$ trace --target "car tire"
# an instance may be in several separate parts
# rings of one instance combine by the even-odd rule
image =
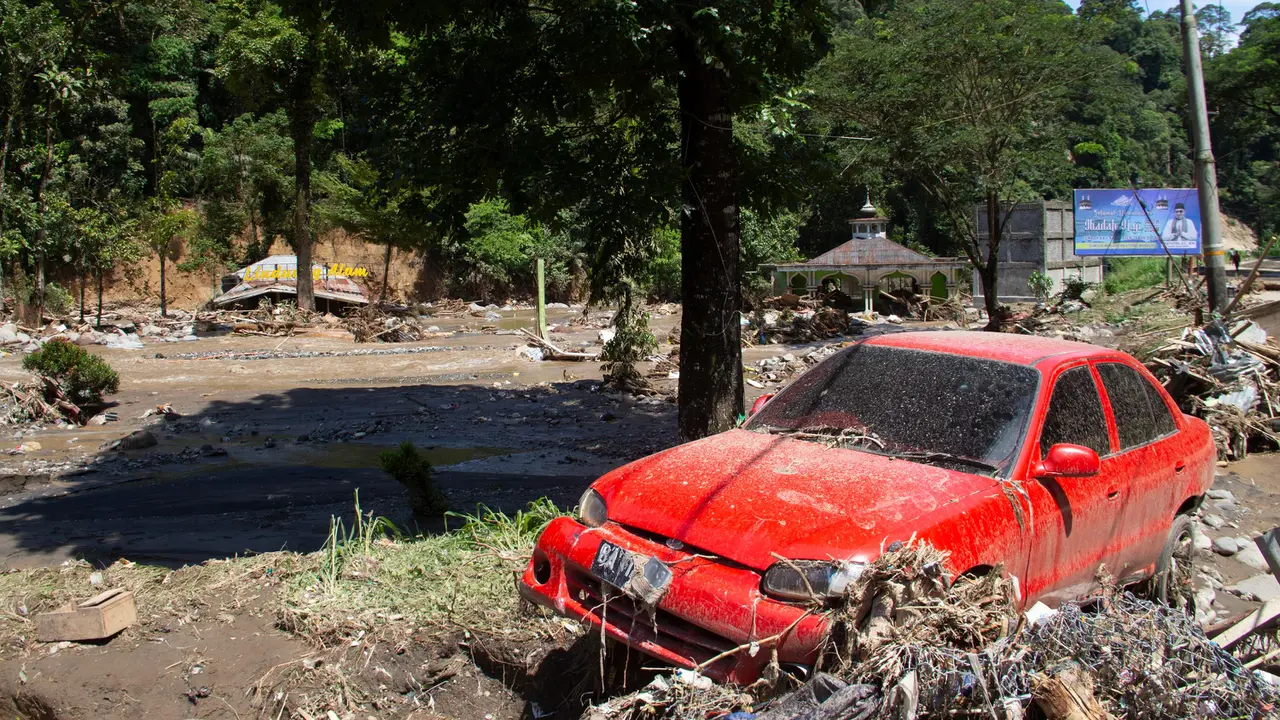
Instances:
[[[1194,589],[1194,536],[1197,529],[1197,519],[1191,515],[1177,515],[1174,521],[1156,565],[1155,573],[1146,585],[1149,599],[1182,611],[1190,615],[1195,614]]]

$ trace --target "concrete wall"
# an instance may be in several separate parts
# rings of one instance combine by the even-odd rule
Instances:
[[[1064,278],[1081,275],[1088,282],[1097,283],[1102,281],[1102,259],[1096,257],[1084,258],[1074,254],[1074,216],[1072,203],[1057,201],[1043,201],[1017,204],[1008,220],[998,254],[997,292],[1001,301],[1014,302],[1030,302],[1036,300],[1027,281],[1033,272],[1045,272],[1053,281],[1053,293],[1060,292]],[[989,230],[986,205],[975,207],[975,220],[983,255],[987,253]],[[981,305],[984,297],[980,277],[974,272],[973,283],[974,304]]]

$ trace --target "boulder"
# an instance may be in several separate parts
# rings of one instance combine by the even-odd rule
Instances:
[[[17,341],[18,337],[18,332],[16,326],[12,323],[7,323],[0,327],[0,344],[5,344]]]
[[[119,442],[118,449],[126,451],[144,449],[158,445],[158,440],[154,434],[147,430],[137,430],[123,438]]]
[[[1265,558],[1257,547],[1253,542],[1248,542],[1248,544],[1240,548],[1234,558],[1240,562],[1255,569],[1265,571],[1269,569],[1268,565]]]
[[[1259,574],[1237,583],[1227,588],[1229,592],[1238,595],[1248,594],[1256,598],[1260,601],[1266,601],[1280,599],[1280,584],[1275,577],[1269,574]]]
[[[1213,541],[1212,548],[1217,554],[1225,556],[1231,556],[1236,554],[1241,549],[1234,538],[1228,537],[1219,537]]]
[[[1202,520],[1203,524],[1213,529],[1220,529],[1225,525],[1225,521],[1221,516],[1214,514],[1210,514],[1203,517]]]

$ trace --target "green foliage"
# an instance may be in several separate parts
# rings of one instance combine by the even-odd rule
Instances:
[[[508,203],[501,199],[491,199],[472,205],[467,211],[465,226],[468,236],[463,245],[463,255],[471,270],[466,277],[466,288],[483,299],[500,297],[511,290],[518,280],[528,280],[533,270],[531,261],[534,255],[534,249],[545,245],[544,229],[522,215],[510,213]]]
[[[1053,287],[1052,279],[1046,274],[1040,271],[1034,271],[1027,277],[1027,282],[1029,287],[1038,301],[1044,302],[1048,299]]]
[[[73,403],[82,406],[101,403],[104,395],[117,392],[119,388],[119,376],[106,361],[79,346],[64,340],[54,340],[45,343],[41,348],[23,359],[22,368],[54,380]]]
[[[1109,266],[1103,282],[1103,289],[1109,294],[1118,294],[1132,290],[1156,287],[1164,283],[1166,259],[1162,258],[1136,257],[1118,257],[1109,259]]]
[[[879,165],[926,195],[939,221],[952,236],[957,247],[980,269],[996,261],[996,248],[986,248],[973,223],[973,207],[994,197],[1000,203],[1041,195],[1061,185],[1069,145],[1065,132],[1068,79],[1094,71],[1087,48],[1090,31],[1064,6],[1032,0],[999,0],[977,3],[966,0],[915,0],[897,4],[884,18],[859,20],[853,32],[837,39],[834,51],[814,72],[815,105],[831,125],[850,128],[850,133],[874,139],[855,148],[861,162]]]
[[[606,380],[622,388],[632,389],[644,386],[645,382],[636,367],[636,363],[645,360],[656,352],[658,348],[656,339],[648,326],[648,315],[634,302],[634,290],[629,283],[624,283],[618,292],[618,308],[613,320],[614,335],[604,346],[601,353],[602,367]]]
[[[421,454],[412,442],[404,442],[397,449],[385,451],[379,454],[379,466],[407,489],[409,504],[414,513],[421,516],[437,516],[448,510],[447,499],[432,480],[433,468],[427,458]]]

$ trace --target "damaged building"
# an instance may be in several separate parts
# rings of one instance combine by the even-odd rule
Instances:
[[[275,255],[254,263],[223,278],[223,292],[212,300],[213,306],[221,308],[239,307],[243,308],[256,307],[265,297],[275,303],[284,300],[297,301],[297,259],[295,255]],[[328,265],[312,263],[312,276],[317,310],[338,313],[355,306],[363,306],[369,303],[368,293],[359,280],[368,276],[368,270],[339,263]]]

